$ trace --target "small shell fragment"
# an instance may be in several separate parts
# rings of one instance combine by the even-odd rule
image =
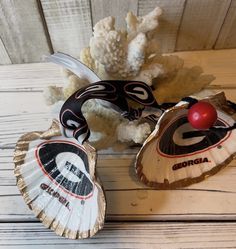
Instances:
[[[146,185],[160,189],[168,189],[186,186],[203,180],[208,176],[213,175],[228,164],[236,153],[236,130],[219,132],[208,130],[203,133],[186,138],[182,135],[187,132],[196,134],[195,129],[191,127],[187,119],[187,115],[188,111],[186,102],[180,102],[174,107],[166,111],[159,120],[154,130],[144,143],[137,156],[135,164],[136,172],[141,181],[145,183]],[[224,94],[222,93],[203,99],[213,104],[217,110],[218,119],[213,127],[231,127],[235,122],[231,116],[232,112],[227,104]]]
[[[25,201],[35,214],[45,226],[55,231],[58,235],[73,239],[87,238],[92,236],[103,227],[106,207],[104,194],[102,188],[95,175],[96,154],[95,149],[86,143],[80,146],[74,138],[66,138],[60,135],[58,122],[54,121],[50,129],[45,132],[34,132],[28,133],[22,136],[17,143],[14,157],[15,167],[15,173],[17,180],[17,185]]]

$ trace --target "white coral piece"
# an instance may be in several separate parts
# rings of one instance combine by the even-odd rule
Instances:
[[[133,78],[133,80],[137,80],[142,81],[149,85],[150,87],[153,83],[153,79],[157,78],[158,77],[163,75],[164,73],[164,69],[162,65],[160,64],[155,63],[155,64],[146,65],[140,72],[137,76]]]
[[[80,54],[80,60],[91,69],[103,80],[107,80],[111,79],[118,80],[137,80],[145,82],[149,85],[154,87],[154,94],[158,103],[167,102],[178,102],[182,97],[190,95],[201,90],[215,78],[210,75],[203,75],[201,68],[197,67],[189,68],[184,68],[184,61],[177,56],[166,56],[160,54],[158,44],[156,40],[158,23],[158,19],[163,11],[158,7],[143,17],[137,17],[131,12],[128,13],[126,18],[127,30],[123,31],[115,29],[115,19],[112,17],[108,17],[101,20],[95,25],[93,35],[90,40],[89,47],[83,49]],[[91,132],[90,142],[92,142],[97,149],[115,145],[118,141],[130,143],[142,143],[151,131],[149,124],[136,121],[130,122],[122,118],[119,113],[101,106],[96,101],[90,100],[83,105],[83,112],[88,122]],[[59,112],[59,106],[74,92],[89,83],[67,70],[63,70],[64,80],[64,87],[50,86],[44,93],[47,104],[51,105],[54,104],[54,112]]]
[[[77,76],[73,74],[68,77],[68,84],[64,87],[63,88],[64,99],[67,99],[69,97],[75,92],[79,89],[89,84],[90,83],[86,80],[85,79],[81,79]]]
[[[112,77],[110,78],[125,79],[135,77],[138,75],[147,58],[147,54],[146,51],[148,46],[148,42],[152,39],[149,34],[152,30],[154,32],[158,25],[158,18],[162,12],[160,8],[158,7],[147,15],[142,17],[136,17],[131,12],[127,14],[126,23],[127,21],[127,32],[120,31],[115,29],[115,19],[112,17],[108,17],[101,20],[94,26],[94,31],[93,36],[90,40],[90,48],[85,48],[81,55],[87,55],[80,58],[87,66],[89,61],[94,61],[96,73],[103,79],[104,73],[101,69],[105,69],[106,73]]]
[[[138,121],[134,121],[130,122],[126,121],[121,123],[117,126],[117,133],[118,141],[124,142],[128,142],[133,141],[134,143],[138,143],[142,144],[151,132],[151,128],[149,124],[148,123],[144,123],[140,124],[139,123]]]
[[[63,68],[62,73],[64,77],[64,87],[50,86],[44,89],[44,93],[43,93],[45,101],[47,105],[52,105],[59,101],[64,101],[69,97],[76,91],[81,88],[89,84],[89,82],[85,79],[81,79],[70,71],[66,69],[64,69]]]
[[[155,9],[146,15],[142,17],[137,17],[131,12],[128,13],[126,19],[128,34],[128,36],[129,40],[130,40],[138,34],[141,33],[147,33],[154,30],[158,27],[158,18],[162,13],[162,12],[161,8],[157,7]]]
[[[90,48],[88,47],[83,49],[82,49],[80,53],[80,60],[83,61],[83,62],[86,66],[92,70],[95,70],[95,62],[91,55]]]
[[[117,141],[131,143],[129,142],[136,143],[143,143],[151,131],[150,125],[147,123],[141,123],[138,121],[128,121],[122,117],[119,113],[109,108],[97,105],[97,101],[91,100],[84,105],[82,110],[90,128],[92,132],[89,141],[93,143],[96,148],[99,149],[110,147],[116,145]]]
[[[52,86],[48,86],[50,87],[45,88],[43,94],[45,101],[47,105],[52,105],[59,101],[64,99],[63,90],[62,92],[62,87]]]

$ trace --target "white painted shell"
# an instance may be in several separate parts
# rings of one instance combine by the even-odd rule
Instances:
[[[185,102],[181,102],[174,107],[166,111],[159,120],[155,129],[145,142],[137,156],[135,166],[137,174],[141,181],[148,185],[157,188],[166,189],[186,186],[205,179],[205,177],[214,174],[231,161],[236,153],[236,130],[220,132],[206,131],[208,132],[189,138],[183,138],[183,133],[195,131],[187,121],[187,106]],[[233,125],[235,121],[229,114],[230,109],[223,93],[205,99],[215,105],[217,109],[218,118],[215,126],[229,127]]]
[[[66,138],[60,135],[57,123],[54,123],[48,131],[44,132],[31,132],[21,137],[16,146],[14,161],[16,165],[15,170],[15,174],[17,178],[17,184],[23,196],[25,201],[44,225],[49,228],[55,231],[58,235],[73,239],[87,238],[92,236],[103,227],[105,212],[105,199],[103,191],[95,176],[96,151],[89,144],[79,145],[74,138]]]

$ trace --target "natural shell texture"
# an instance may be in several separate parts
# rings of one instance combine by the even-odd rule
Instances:
[[[15,167],[15,174],[17,178],[17,185],[29,207],[45,226],[55,231],[58,235],[73,239],[78,239],[90,237],[103,227],[106,206],[104,194],[102,188],[97,179],[95,174],[96,152],[89,144],[79,145],[75,139],[69,139],[61,136],[59,129],[58,123],[54,122],[51,128],[45,132],[33,132],[23,135],[18,142],[16,148],[14,157]]]
[[[137,174],[141,181],[150,186],[160,189],[166,189],[186,186],[202,180],[206,177],[216,173],[231,161],[236,153],[236,130],[226,131],[220,132],[207,130],[202,132],[196,130],[192,128],[187,119],[187,106],[186,102],[180,102],[179,104],[165,112],[159,120],[155,129],[146,141],[137,156],[135,166]],[[218,118],[215,127],[229,127],[233,125],[235,121],[231,116],[233,112],[227,104],[226,100],[223,94],[219,94],[205,99],[214,105],[217,109]],[[190,133],[194,135],[185,138],[184,134]]]

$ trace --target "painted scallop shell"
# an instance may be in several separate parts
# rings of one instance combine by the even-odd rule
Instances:
[[[55,231],[58,235],[73,239],[87,238],[92,236],[103,227],[106,206],[104,194],[102,188],[95,175],[96,154],[95,149],[85,142],[83,145],[79,145],[74,138],[66,138],[60,135],[58,122],[54,121],[50,129],[45,132],[33,132],[23,135],[17,143],[14,157],[15,167],[15,173],[17,180],[17,185],[23,196],[25,201],[30,208],[45,226]]]
[[[182,101],[175,106],[166,111],[159,120],[153,133],[148,137],[137,156],[135,164],[136,172],[141,181],[150,186],[160,189],[167,189],[186,186],[203,180],[208,176],[213,175],[230,162],[236,153],[236,130],[216,132],[208,130],[201,134],[191,127],[187,119],[187,103]],[[203,100],[211,102],[216,108],[218,117],[214,127],[229,127],[235,124],[235,120],[231,117],[234,112],[228,105],[223,92],[216,95],[209,97]],[[200,134],[184,138],[183,134],[199,133]]]

